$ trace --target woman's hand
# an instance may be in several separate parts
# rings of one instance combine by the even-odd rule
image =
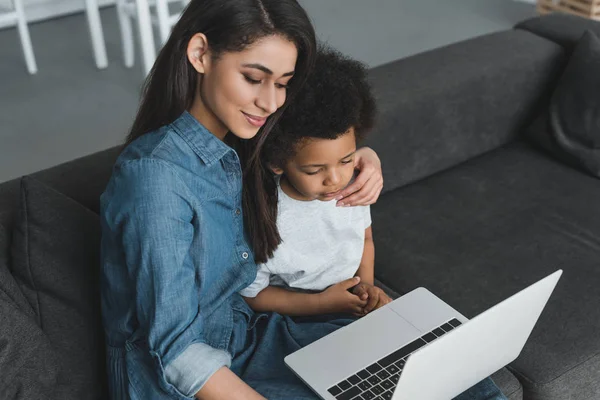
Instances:
[[[324,291],[318,294],[320,307],[323,314],[332,313],[350,313],[356,315],[363,315],[362,310],[367,305],[367,301],[361,299],[356,295],[348,291],[360,282],[360,277],[353,277],[331,286]]]
[[[353,288],[351,292],[356,295],[362,300],[367,302],[366,306],[361,310],[361,315],[365,315],[372,311],[377,309],[387,304],[393,300],[382,290],[382,289],[370,284],[364,283],[360,283]]]
[[[367,147],[364,147],[357,150],[355,154],[355,169],[359,169],[359,173],[354,182],[341,191],[340,195],[336,198],[338,206],[355,206],[360,205],[364,206],[374,204],[377,200],[383,187],[383,178],[381,166],[381,162],[375,151]]]

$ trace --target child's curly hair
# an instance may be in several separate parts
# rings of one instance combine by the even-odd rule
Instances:
[[[282,167],[289,158],[294,156],[297,146],[304,138],[336,139],[354,126],[357,143],[361,141],[365,135],[373,127],[376,111],[376,103],[369,84],[367,65],[352,59],[321,43],[318,50],[315,66],[304,85],[283,114],[266,141],[263,151],[263,161],[268,165]]]

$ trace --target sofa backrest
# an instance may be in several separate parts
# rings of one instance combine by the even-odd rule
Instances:
[[[475,38],[396,61],[371,69],[370,77],[378,103],[379,113],[376,127],[365,143],[377,151],[382,160],[386,192],[448,168],[500,146],[513,139],[534,113],[536,106],[541,104],[561,71],[565,60],[564,50],[558,45],[524,30],[512,30]],[[32,174],[33,177],[79,202],[93,211],[98,212],[99,196],[106,186],[120,147],[110,149]],[[19,197],[19,179],[0,184],[0,226],[11,232]]]
[[[99,213],[99,196],[104,190],[109,180],[113,165],[121,149],[121,145],[113,148],[84,157],[32,174],[31,176],[73,199],[94,212]],[[18,212],[20,193],[20,178],[0,184],[0,229],[5,230],[5,238],[10,238],[15,219]]]
[[[515,27],[517,29],[528,31],[542,37],[559,44],[569,51],[572,50],[587,29],[600,37],[600,21],[589,19],[570,14],[562,13],[556,13],[543,16],[535,17],[518,23]]]
[[[529,32],[521,30],[512,30],[482,36],[400,60],[372,69],[370,73],[371,81],[378,101],[379,113],[376,127],[365,143],[376,150],[382,161],[385,183],[384,191],[389,191],[439,172],[498,147],[514,139],[532,118],[548,96],[565,63],[565,51],[561,46]]]

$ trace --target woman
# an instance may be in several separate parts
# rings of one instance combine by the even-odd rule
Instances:
[[[158,57],[145,86],[143,99],[126,147],[118,159],[101,202],[102,244],[102,309],[106,334],[109,383],[112,399],[175,399],[192,398],[210,399],[315,398],[313,394],[283,366],[283,356],[349,322],[337,321],[297,323],[277,314],[255,314],[237,293],[256,278],[255,261],[265,260],[277,245],[276,240],[254,249],[255,238],[274,237],[262,221],[270,216],[268,196],[249,196],[249,193],[261,193],[264,175],[258,163],[262,141],[303,82],[312,65],[316,48],[314,31],[304,10],[293,0],[194,0],[187,8]],[[359,175],[355,186],[347,188],[347,193],[360,189],[346,204],[370,204],[378,197],[382,184],[378,160],[369,148],[357,152]],[[254,188],[242,194],[242,169],[244,173],[244,187]]]

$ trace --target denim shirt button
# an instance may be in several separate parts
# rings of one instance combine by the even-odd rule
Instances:
[[[235,215],[238,216],[241,214],[241,210],[238,208],[236,208],[235,211]]]
[[[244,252],[243,251],[242,256],[243,259],[247,259],[249,256],[250,255],[246,252]]]

